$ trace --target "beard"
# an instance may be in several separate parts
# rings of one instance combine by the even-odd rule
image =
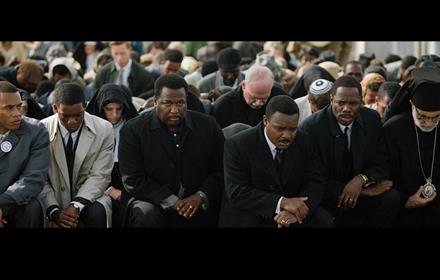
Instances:
[[[434,125],[430,126],[423,126],[420,121],[417,117],[417,113],[414,108],[412,111],[412,115],[415,125],[423,132],[431,132],[437,127],[438,123]]]

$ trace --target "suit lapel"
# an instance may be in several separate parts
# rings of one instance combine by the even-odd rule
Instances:
[[[283,160],[282,170],[281,175],[281,184],[283,191],[286,186],[287,183],[290,175],[292,175],[295,164],[295,160],[296,160],[300,159],[297,147],[295,145],[295,140],[289,147],[289,148],[284,151]]]
[[[50,140],[53,141],[53,147],[54,155],[53,155],[58,166],[61,172],[61,173],[66,185],[70,187],[68,170],[65,153],[64,146],[64,142],[63,144],[61,132],[58,131],[54,138]]]
[[[265,137],[264,132],[264,126],[261,122],[258,128],[258,140],[259,146],[257,149],[257,157],[259,161],[262,164],[264,169],[268,170],[270,174],[274,177],[278,187],[282,186],[281,185],[281,181],[279,177],[275,162]]]

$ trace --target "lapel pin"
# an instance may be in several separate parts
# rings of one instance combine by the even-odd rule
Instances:
[[[12,149],[12,144],[8,141],[3,141],[1,144],[1,150],[6,153],[11,151]]]

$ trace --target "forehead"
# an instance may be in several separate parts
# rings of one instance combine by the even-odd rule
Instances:
[[[290,115],[284,114],[279,112],[275,112],[271,117],[269,121],[270,123],[271,124],[275,126],[285,127],[289,127],[296,128],[298,124],[299,116],[298,114]]]
[[[417,112],[421,115],[423,115],[429,117],[436,117],[440,115],[440,110],[436,111],[424,111],[419,109],[413,105],[417,110]]]
[[[108,108],[117,108],[122,107],[122,103],[118,102],[110,102],[103,107]]]
[[[3,105],[13,105],[21,103],[21,97],[19,93],[17,92],[0,92],[0,104]]]
[[[83,110],[84,112],[84,108],[82,103],[78,103],[73,105],[60,104],[57,106],[58,112],[65,114],[77,114],[82,112]]]
[[[232,73],[230,74],[234,74],[238,72],[239,72],[239,67],[235,67],[237,68],[229,69],[220,68],[220,72],[225,74]]]
[[[360,65],[359,64],[351,63],[346,66],[346,71],[347,73],[352,72],[362,72],[362,69]]]
[[[349,101],[356,100],[360,100],[361,98],[358,89],[353,87],[338,87],[336,90],[334,97],[334,99],[338,100],[339,101],[345,101],[345,100]]]
[[[186,99],[186,93],[184,88],[176,89],[172,89],[167,87],[163,87],[161,91],[161,96],[160,94],[159,99],[166,100],[185,99]]]

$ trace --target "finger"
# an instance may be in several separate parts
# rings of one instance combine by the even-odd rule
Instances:
[[[192,211],[189,216],[191,218],[195,215],[198,209],[198,207],[194,207]]]
[[[185,218],[189,218],[191,213],[192,213],[193,209],[193,206],[189,205],[191,206],[188,206],[186,212],[185,210],[184,216]]]
[[[359,197],[358,195],[355,195],[353,198],[351,205],[352,209],[353,208],[357,205],[357,201]]]
[[[281,214],[277,214],[274,218],[274,221],[278,221],[278,219],[280,215]]]
[[[417,194],[420,196],[422,192],[424,186],[420,186],[420,187],[416,193]]]
[[[304,201],[308,200],[308,197],[300,197],[301,200]]]
[[[67,221],[71,223],[75,223],[76,222],[78,217],[76,215],[74,216],[67,215],[66,213],[62,212],[60,215],[60,219],[65,220],[63,221]]]
[[[339,196],[337,207],[341,207],[342,205],[343,200],[344,198],[344,194],[343,194]]]

